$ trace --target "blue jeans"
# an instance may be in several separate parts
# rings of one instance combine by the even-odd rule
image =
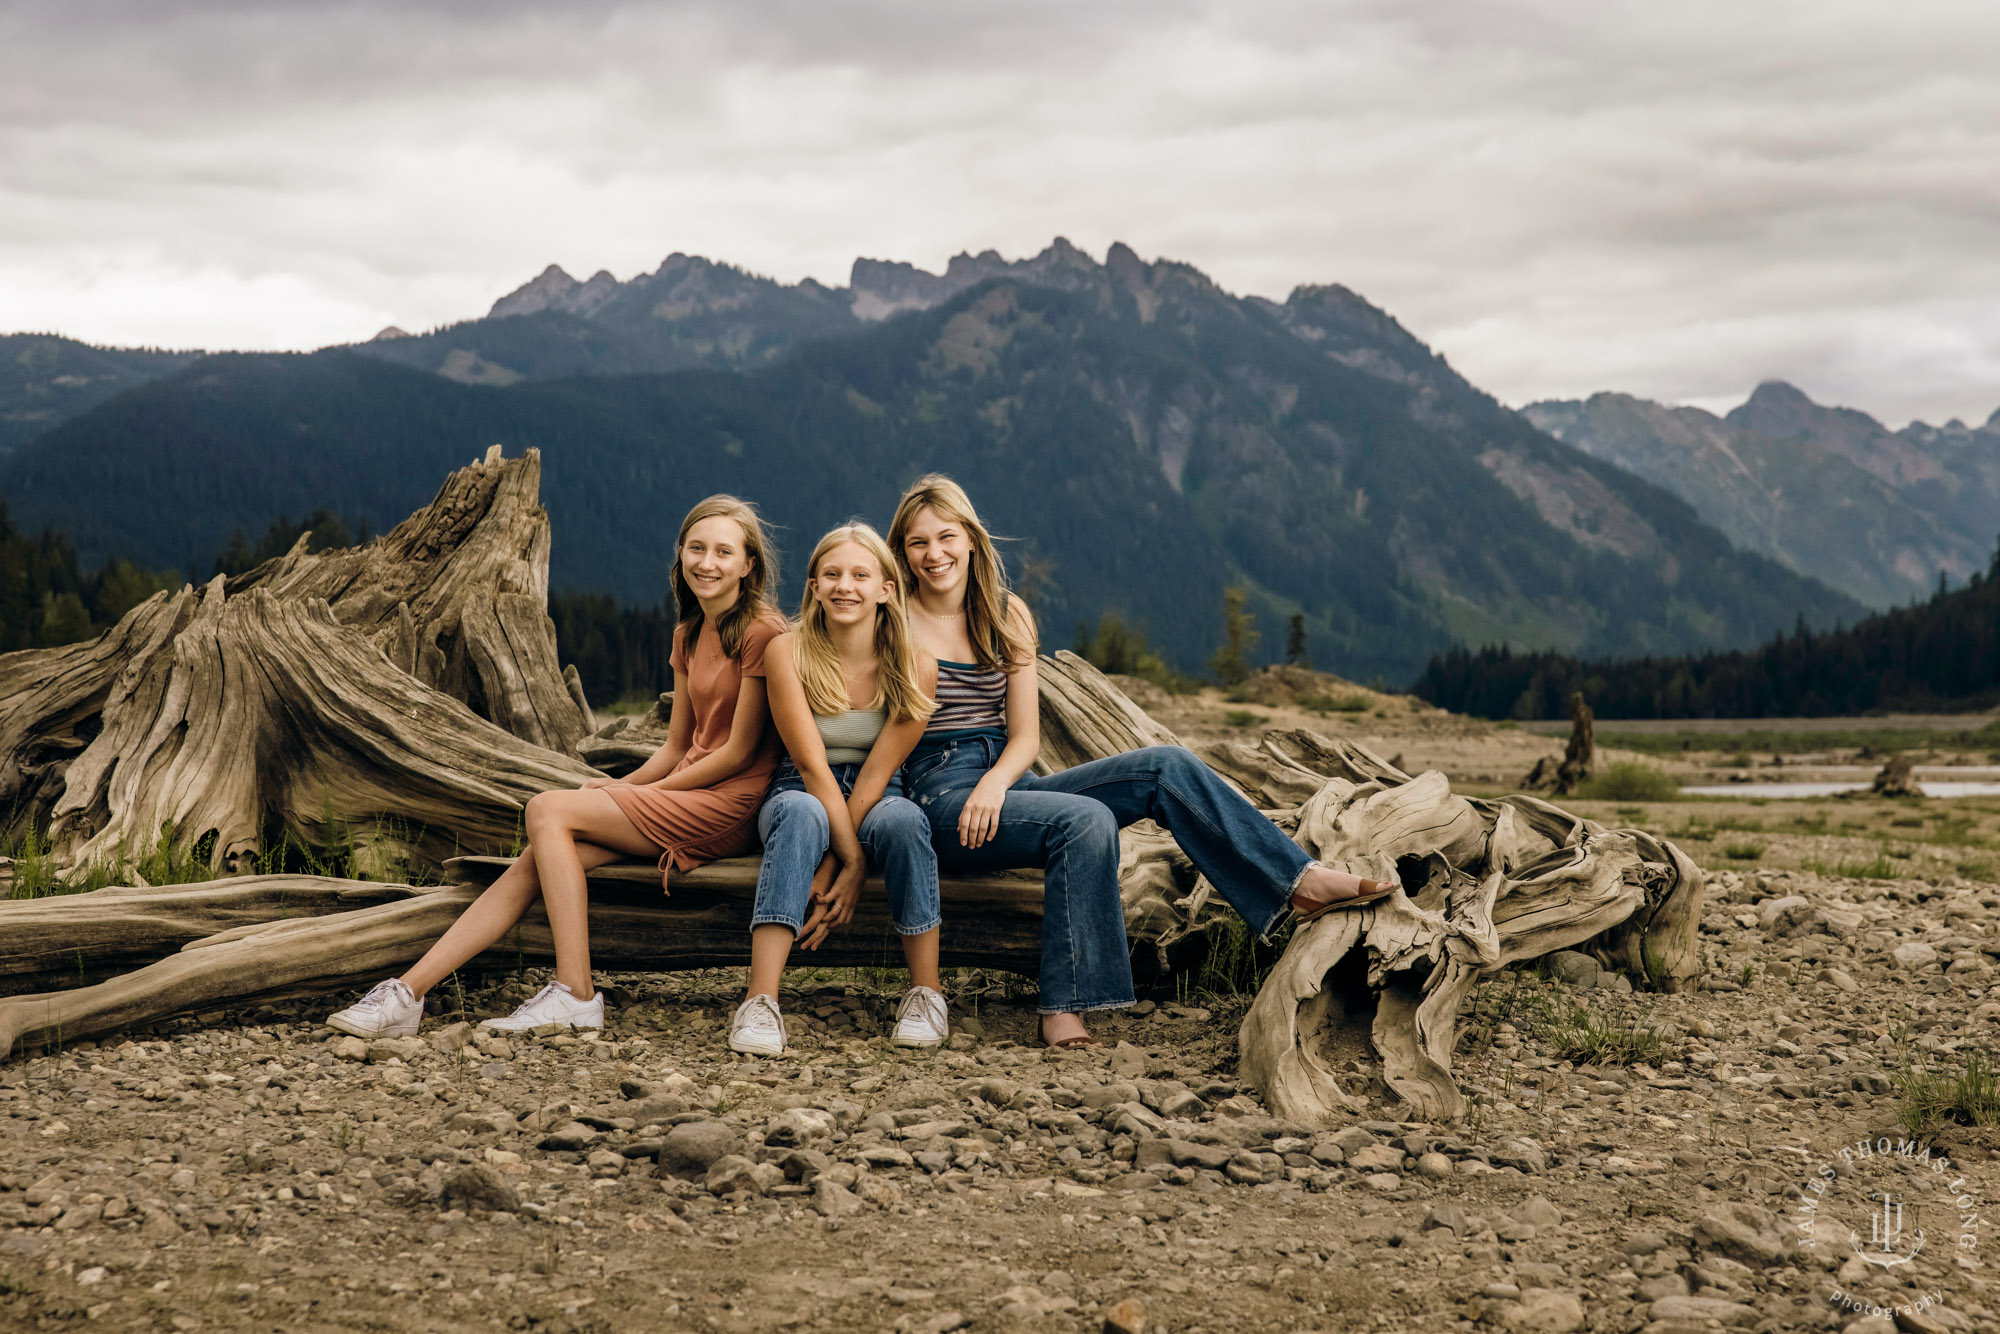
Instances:
[[[789,926],[797,935],[809,909],[812,877],[830,846],[830,826],[824,805],[805,790],[801,775],[788,759],[782,760],[758,817],[758,831],[763,847],[751,927],[769,923]],[[938,862],[931,843],[930,825],[920,809],[902,795],[899,774],[892,775],[884,794],[863,819],[857,833],[868,862],[884,875],[892,920],[901,935],[917,935],[939,927],[941,920]],[[830,766],[842,793],[850,795],[861,764]]]
[[[1261,938],[1289,919],[1291,891],[1311,858],[1191,752],[1181,747],[1150,747],[1098,760],[1045,776],[1026,775],[1007,792],[996,836],[976,850],[963,847],[956,828],[964,802],[1004,747],[1004,738],[985,735],[921,744],[903,769],[905,788],[928,817],[939,864],[953,871],[1043,867],[1045,888],[1040,1011],[1078,1013],[1133,1004],[1134,992],[1118,882],[1118,828],[1149,818],[1168,830],[1196,867]]]

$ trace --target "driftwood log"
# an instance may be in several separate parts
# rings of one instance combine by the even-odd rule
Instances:
[[[300,877],[258,877],[248,892],[231,892],[241,881],[189,887],[179,905],[170,891],[109,889],[66,898],[0,903],[0,965],[14,970],[0,982],[31,976],[46,986],[146,959],[144,965],[100,981],[0,999],[0,1058],[19,1049],[96,1036],[179,1015],[365,987],[410,965],[448,927],[507,860],[474,858],[452,864],[470,882],[427,890]],[[656,868],[617,863],[593,873],[590,924],[593,964],[602,969],[656,971],[739,965],[747,958],[747,929],[759,866],[755,858],[712,863],[675,880],[672,896],[663,898]],[[953,879],[945,905],[952,926],[943,939],[946,966],[987,967],[1032,974],[1040,957],[1040,876],[1005,873]],[[879,877],[870,877],[855,921],[807,958],[818,966],[900,965],[902,957]],[[545,916],[538,908],[475,965],[480,971],[552,964],[555,955]],[[69,944],[59,938],[65,923],[75,926]],[[299,915],[276,917],[280,903]],[[229,924],[188,939],[190,931]]]
[[[134,887],[0,907],[0,1054],[172,1017],[353,988],[401,969],[427,948],[511,852],[527,797],[604,771],[625,773],[663,740],[668,705],[595,731],[573,673],[558,671],[546,610],[548,528],[535,499],[538,460],[491,456],[451,477],[433,504],[368,547],[314,555],[300,548],[241,577],[150,599],[97,641],[0,657],[0,802],[13,826],[46,829],[57,857],[75,866],[171,840],[234,878],[181,887]],[[1426,1117],[1450,1119],[1463,1108],[1450,1068],[1456,1018],[1479,979],[1511,963],[1572,946],[1669,991],[1694,976],[1702,873],[1675,847],[1638,831],[1609,829],[1530,796],[1487,801],[1453,794],[1441,773],[1409,774],[1354,743],[1296,730],[1199,747],[1201,757],[1324,863],[1400,882],[1404,892],[1366,909],[1328,915],[1298,930],[1241,1026],[1242,1071],[1281,1116],[1323,1125],[1354,1107],[1324,1053],[1337,1026],[1366,1024],[1389,1085]],[[663,899],[653,867],[613,864],[591,873],[593,960],[610,969],[661,969],[741,963],[757,862],[736,858],[679,878]],[[1151,974],[1188,966],[1229,918],[1165,832],[1144,823],[1124,832],[1119,889],[1136,959]],[[1081,658],[1064,652],[1041,660],[1042,772],[1174,738]],[[1035,972],[1042,919],[1038,876],[955,878],[946,885],[945,962]],[[274,835],[317,847],[348,842],[371,881],[244,875]],[[817,954],[820,964],[894,963],[899,953],[876,892],[858,921]],[[552,958],[545,920],[534,911],[483,962],[504,968]],[[375,881],[446,866],[458,883],[429,889]]]

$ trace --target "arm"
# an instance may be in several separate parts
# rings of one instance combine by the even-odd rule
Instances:
[[[692,712],[688,700],[687,678],[684,672],[676,671],[667,740],[645,763],[622,779],[589,779],[583,786],[587,788],[608,786],[618,784],[637,786],[651,784],[669,775],[689,749],[693,729]]]
[[[725,780],[740,771],[756,753],[768,715],[765,678],[745,676],[742,680],[729,736],[724,744],[708,755],[659,781],[657,786],[665,790],[697,790]]]
[[[889,780],[902,765],[921,739],[926,727],[924,719],[890,720],[877,738],[847,800],[849,816],[857,829],[882,796]],[[927,697],[936,698],[937,662],[930,654],[918,650],[918,682]]]
[[[961,845],[976,849],[995,835],[1006,792],[1031,768],[1039,752],[1039,706],[1035,626],[1021,599],[1010,597],[1008,613],[1030,647],[1007,681],[1006,710],[1008,741],[992,768],[982,777],[962,809],[959,824]]]

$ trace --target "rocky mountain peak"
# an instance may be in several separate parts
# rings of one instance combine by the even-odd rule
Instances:
[[[1726,415],[1725,421],[1776,439],[1809,432],[1825,410],[1801,390],[1782,380],[1767,380],[1759,384],[1744,403]]]
[[[559,306],[563,298],[581,284],[557,264],[550,264],[539,274],[521,287],[497,300],[489,311],[489,318],[531,314]]]

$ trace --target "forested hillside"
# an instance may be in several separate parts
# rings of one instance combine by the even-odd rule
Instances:
[[[1246,584],[1269,653],[1299,613],[1313,661],[1361,677],[1406,680],[1447,644],[1497,640],[1607,656],[1753,643],[1803,614],[1818,625],[1861,614],[1860,606],[1763,558],[1737,552],[1680,500],[1554,440],[1475,389],[1384,313],[1342,288],[1302,288],[1283,304],[1231,297],[1187,265],[1145,264],[1120,246],[1100,265],[1070,248],[1038,257],[1033,277],[1009,274],[843,337],[806,341],[762,367],[472,386],[354,353],[217,356],[102,405],[0,463],[0,488],[23,521],[69,531],[83,555],[202,570],[234,530],[321,508],[384,528],[427,499],[438,478],[491,445],[543,449],[545,500],[555,525],[554,583],[653,607],[664,593],[674,524],[690,502],[718,489],[753,497],[779,525],[783,551],[800,556],[822,529],[856,513],[882,524],[905,483],[932,468],[960,477],[1001,534],[1016,574],[1030,574],[1048,640],[1063,644],[1109,609],[1140,625],[1173,666],[1196,671],[1219,640],[1223,588]]]
[[[1580,690],[1599,718],[1717,718],[1849,715],[1878,710],[1947,710],[1991,707],[2000,697],[2000,554],[1991,566],[1957,591],[1941,587],[1929,600],[1821,634],[1802,626],[1751,651],[1587,662],[1553,653],[1519,653],[1504,648],[1454,649],[1433,659],[1415,685],[1414,693],[1445,708],[1490,718],[1541,719],[1567,717],[1569,694]]]
[[[99,347],[51,334],[0,334],[0,455],[123,391],[183,367],[198,359],[202,353]]]

